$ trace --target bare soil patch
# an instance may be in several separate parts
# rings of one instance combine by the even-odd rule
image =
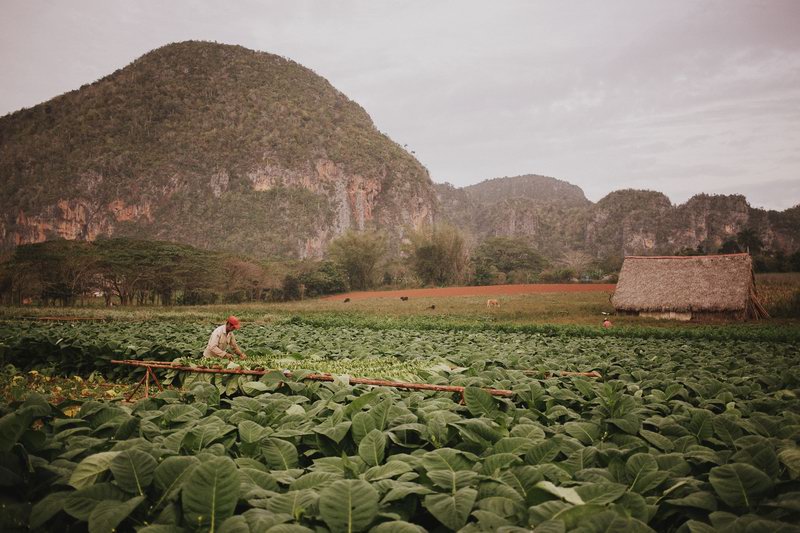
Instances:
[[[329,296],[322,299],[329,300],[340,300],[346,298],[353,300],[380,298],[392,298],[396,299],[404,296],[410,298],[424,298],[470,296],[497,296],[530,294],[553,293],[602,292],[613,292],[616,284],[521,284],[514,285],[472,286],[379,291],[363,291]]]

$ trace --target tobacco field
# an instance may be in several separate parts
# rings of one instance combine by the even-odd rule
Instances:
[[[149,399],[127,404],[123,399],[67,401],[54,405],[35,394],[0,406],[0,457],[3,531],[281,532],[600,531],[797,531],[800,518],[800,347],[797,342],[758,338],[730,340],[624,334],[585,335],[567,328],[546,333],[484,329],[367,327],[357,324],[324,325],[290,321],[280,324],[248,324],[236,337],[250,357],[235,366],[293,370],[292,379],[276,371],[257,379],[241,375],[160,373],[171,387]],[[42,323],[7,320],[0,325],[0,360],[6,368],[84,375],[99,371],[109,379],[137,379],[143,370],[109,364],[112,359],[177,360],[185,364],[227,366],[229,362],[197,360],[213,325],[187,322]],[[348,376],[398,379],[466,387],[464,395],[349,385]],[[333,373],[333,382],[303,381],[304,371]],[[600,379],[559,376],[558,371],[599,371]],[[512,389],[513,398],[493,398],[484,388]]]

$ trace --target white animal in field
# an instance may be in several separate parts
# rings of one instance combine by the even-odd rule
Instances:
[[[496,307],[500,307],[500,304],[499,300],[495,299],[488,299],[486,304],[488,309],[489,308]]]

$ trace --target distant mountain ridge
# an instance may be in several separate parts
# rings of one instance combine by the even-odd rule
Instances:
[[[490,179],[475,185],[459,189],[447,184],[436,184],[441,217],[468,232],[476,242],[491,236],[517,236],[530,241],[539,251],[554,259],[567,250],[583,250],[598,258],[609,258],[635,255],[673,254],[685,249],[715,251],[743,230],[752,230],[764,244],[765,249],[790,254],[800,250],[800,205],[781,212],[750,207],[744,196],[697,194],[681,205],[673,205],[667,196],[660,192],[628,189],[611,192],[596,203],[587,200],[579,187],[557,179],[534,175]]]
[[[521,236],[551,259],[569,250],[582,249],[597,257],[620,257],[624,254],[670,253],[699,246],[713,249],[745,228],[756,230],[767,248],[791,253],[800,249],[800,206],[781,212],[750,208],[744,197],[699,195],[676,207],[661,192],[618,190],[593,204],[579,187],[559,179],[536,175],[496,178],[463,188],[433,183],[426,169],[409,153],[378,130],[365,110],[310,70],[285,58],[236,46],[190,41],[163,46],[100,80],[36,106],[0,118],[0,251],[7,252],[20,244],[60,238],[92,240],[105,236],[130,236],[171,241],[263,258],[321,258],[332,240],[349,229],[379,229],[386,232],[396,252],[410,230],[441,221],[451,222],[465,233],[471,245],[493,235]]]

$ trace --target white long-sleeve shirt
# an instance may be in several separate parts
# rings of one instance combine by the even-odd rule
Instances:
[[[214,356],[221,357],[226,357],[230,356],[226,352],[229,345],[236,354],[241,354],[241,351],[236,343],[233,331],[229,332],[226,332],[226,325],[223,324],[214,330],[211,335],[208,344],[203,353],[203,357],[210,357]]]

